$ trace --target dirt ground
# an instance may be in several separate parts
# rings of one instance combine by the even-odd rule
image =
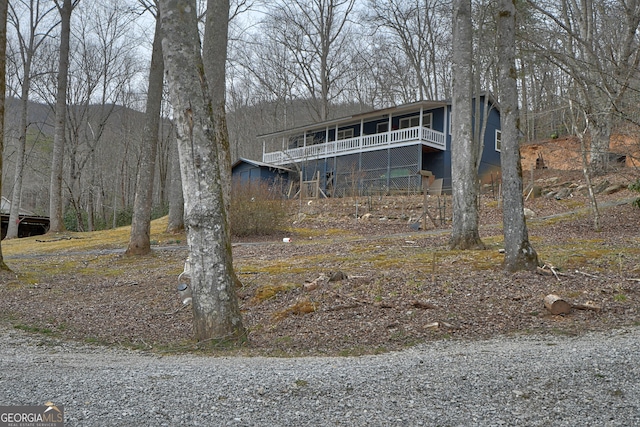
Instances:
[[[536,215],[527,221],[531,241],[538,254],[541,267],[537,272],[506,273],[502,268],[501,206],[489,187],[480,200],[481,236],[488,249],[473,251],[449,251],[450,199],[431,197],[427,203],[437,226],[427,220],[425,229],[416,229],[423,201],[421,194],[291,202],[291,229],[281,235],[233,242],[234,261],[241,283],[238,294],[248,341],[238,348],[218,347],[219,354],[276,355],[355,355],[391,351],[422,342],[444,339],[476,339],[500,335],[546,333],[574,335],[593,330],[604,330],[640,324],[640,209],[629,203],[636,194],[626,189],[610,194],[599,193],[600,231],[595,231],[579,173],[546,170],[536,174],[536,184],[546,192],[572,187],[573,194],[559,200],[552,196],[527,199],[526,206]],[[195,350],[201,347],[191,339],[192,312],[179,299],[175,288],[187,254],[183,236],[157,236],[153,255],[141,258],[123,257],[122,250],[127,244],[91,250],[67,250],[56,254],[38,250],[47,240],[35,243],[36,250],[5,256],[5,261],[18,274],[3,274],[0,286],[0,321],[11,326],[47,336],[168,353]],[[544,308],[543,297],[554,293],[574,304],[587,304],[594,309],[574,309],[567,315],[552,315]],[[627,171],[606,177],[610,184],[627,184],[638,177]]]

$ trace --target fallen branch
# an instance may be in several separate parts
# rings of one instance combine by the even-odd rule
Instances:
[[[416,300],[413,300],[411,304],[413,307],[423,309],[434,309],[438,308],[437,306],[433,304],[428,302],[424,302]]]
[[[172,316],[174,315],[186,307],[187,307],[191,304],[186,304],[176,310],[172,312],[167,313],[163,313],[167,316]]]
[[[589,302],[582,304],[574,304],[572,307],[576,309],[585,310],[589,310],[598,312],[601,311],[601,307]]]
[[[640,278],[628,278],[625,280],[640,282]]]
[[[63,240],[82,239],[84,239],[82,237],[68,236],[63,236],[61,237],[54,238],[52,239],[44,240],[36,239],[36,242],[46,242],[44,243],[50,242],[54,242]]]
[[[560,273],[556,271],[555,267],[549,264],[545,264],[542,268],[538,268],[537,271],[539,274],[548,275],[548,274],[544,268],[548,268],[551,273],[555,276],[558,281],[560,281],[559,275],[560,276],[567,276],[564,274]]]
[[[599,277],[594,275],[579,271],[580,270],[575,270],[576,273],[584,275],[584,276],[596,279],[600,278]]]

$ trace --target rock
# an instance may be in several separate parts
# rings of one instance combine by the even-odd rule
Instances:
[[[312,291],[318,288],[318,283],[317,281],[314,281],[310,282],[304,283],[303,287],[305,291]]]
[[[528,208],[525,208],[523,209],[525,218],[528,219],[534,218],[536,215],[534,211]]]
[[[552,177],[545,180],[546,185],[556,185],[559,180],[559,177]]]
[[[359,218],[362,220],[366,220],[370,219],[372,215],[370,214],[372,213],[367,213],[363,215]]]
[[[570,188],[563,188],[556,192],[554,198],[557,200],[559,200],[564,199],[570,197],[572,193],[572,189]]]
[[[623,190],[627,188],[627,187],[621,184],[614,184],[606,188],[601,192],[604,194],[613,194]]]
[[[347,280],[348,278],[347,274],[341,271],[337,271],[331,273],[328,280],[330,282],[334,282],[338,281]]]

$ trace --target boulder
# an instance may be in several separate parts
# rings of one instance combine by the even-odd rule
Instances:
[[[564,199],[570,197],[572,193],[572,189],[571,188],[567,188],[565,187],[556,192],[554,197],[555,197],[556,200],[559,200]]]

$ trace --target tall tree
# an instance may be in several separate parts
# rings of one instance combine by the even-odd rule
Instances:
[[[452,232],[450,242],[451,248],[461,249],[484,248],[478,229],[479,218],[477,198],[479,192],[477,176],[478,160],[478,141],[474,140],[472,107],[473,81],[473,31],[471,17],[471,0],[453,0],[453,62],[452,67],[453,91],[451,120],[452,138],[451,144],[452,172],[452,197],[453,209]],[[480,103],[479,96],[476,101]]]
[[[5,126],[5,109],[6,87],[6,56],[7,34],[7,26],[8,0],[0,0],[0,188],[2,188],[3,165],[2,154],[4,150]],[[8,271],[9,269],[4,261],[0,241],[0,271]]]
[[[197,25],[196,0],[161,0],[159,4],[162,23],[163,42],[162,47],[170,95],[174,110],[185,205],[185,222],[189,252],[194,319],[194,332],[196,340],[228,340],[235,341],[244,339],[245,333],[237,301],[235,276],[233,272],[231,245],[229,238],[227,214],[224,207],[223,185],[221,179],[216,125],[208,82],[201,54],[201,48]],[[213,7],[228,17],[228,10],[217,7],[216,0],[210,0],[207,7]],[[221,81],[211,76],[212,81]]]
[[[70,44],[71,20],[72,11],[80,0],[54,0],[61,19],[60,43],[56,100],[55,111],[54,138],[52,156],[49,214],[50,220],[50,227],[49,232],[57,232],[64,231],[62,189],[65,135],[66,117],[66,102],[68,79]]]
[[[101,146],[109,133],[107,126],[115,117],[127,100],[126,93],[131,79],[135,76],[136,67],[132,52],[135,38],[131,34],[129,27],[133,14],[123,14],[117,0],[112,1],[78,10],[78,24],[75,28],[74,60],[71,64],[67,99],[74,107],[68,109],[66,126],[67,130],[66,149],[68,169],[68,177],[66,184],[69,200],[76,215],[77,230],[84,231],[84,216],[91,220],[94,215],[94,202],[96,198],[95,183],[100,172],[94,166],[96,157],[105,156]],[[127,122],[126,118],[122,117],[121,122],[124,129]]]
[[[46,30],[41,29],[42,25],[47,23],[47,17],[55,9],[43,6],[39,0],[31,0],[27,2],[19,2],[23,10],[17,9],[14,4],[10,4],[9,20],[15,28],[19,45],[19,52],[22,76],[20,94],[19,132],[16,151],[14,183],[12,188],[10,214],[6,237],[8,239],[18,237],[19,219],[19,210],[21,203],[25,163],[25,155],[29,123],[28,118],[28,110],[31,87],[32,71],[32,65],[38,49],[47,38],[49,33],[53,30],[54,24]],[[29,14],[26,20],[21,11],[25,11]],[[28,24],[23,31],[24,23]]]
[[[155,165],[159,134],[160,118],[162,103],[164,69],[162,55],[161,25],[160,18],[156,12],[156,21],[150,68],[145,115],[145,121],[141,153],[140,164],[138,172],[132,222],[129,245],[126,251],[126,255],[143,255],[151,252],[150,239],[151,214],[153,198],[153,188]],[[147,9],[151,11],[151,4],[143,2]]]
[[[515,66],[515,37],[516,9],[514,5],[514,0],[500,0],[497,16],[497,47],[499,70],[501,117],[501,162],[503,205],[503,228],[505,251],[504,268],[509,271],[526,270],[536,270],[538,262],[537,254],[529,241],[527,228],[524,213],[522,174],[518,130],[517,122],[518,118],[517,74]]]
[[[442,61],[442,57],[448,57],[450,45],[447,40],[450,29],[444,19],[451,11],[446,10],[445,2],[434,0],[368,0],[368,7],[370,18],[380,29],[386,29],[391,35],[389,42],[398,50],[404,53],[411,69],[406,71],[410,74],[413,88],[419,91],[413,96],[419,100],[428,99],[441,99],[445,88],[440,79],[447,72],[442,72],[448,65],[448,61]]]
[[[537,1],[528,0],[528,4],[542,16],[537,20],[538,28],[531,32],[530,39],[545,56],[571,78],[580,92],[579,104],[588,118],[588,128],[590,136],[590,167],[593,173],[602,174],[608,170],[610,138],[615,121],[620,115],[625,116],[624,110],[627,94],[637,92],[638,67],[640,63],[640,41],[637,35],[640,28],[640,2],[636,0],[614,0],[608,1],[584,0]]]
[[[207,6],[203,50],[203,58],[205,70],[211,96],[212,111],[215,131],[215,142],[218,148],[218,157],[221,181],[223,189],[224,207],[227,213],[230,209],[231,185],[231,156],[225,110],[226,100],[226,72],[230,5],[229,0],[218,0],[214,1],[208,1]],[[230,226],[226,229],[230,232]]]
[[[184,200],[182,190],[182,184],[180,168],[180,164],[177,144],[175,140],[171,140],[170,150],[169,153],[171,164],[169,187],[169,208],[167,230],[165,231],[172,233],[177,233],[184,230]]]
[[[314,101],[314,107],[318,120],[323,121],[328,118],[330,101],[339,95],[343,89],[339,83],[344,80],[349,72],[349,30],[350,16],[356,4],[356,0],[291,0],[271,3],[268,11],[273,21],[269,23],[279,30],[279,42],[285,45],[289,51],[297,80],[306,91],[306,95]]]

